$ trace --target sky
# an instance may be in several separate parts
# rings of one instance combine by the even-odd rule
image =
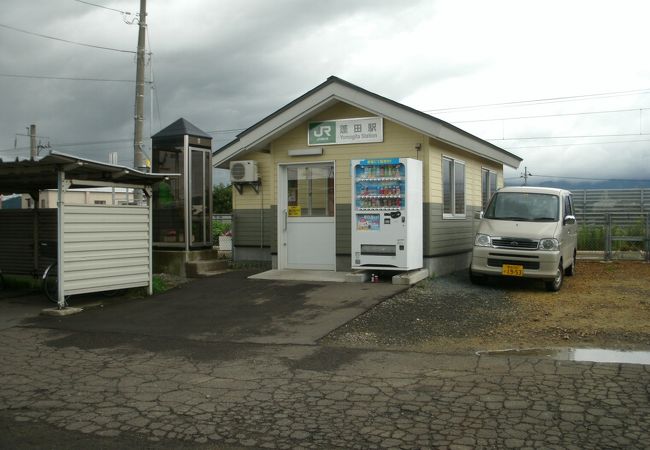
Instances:
[[[150,136],[182,116],[212,136],[215,151],[237,134],[334,75],[375,93],[436,116],[523,158],[521,167],[504,171],[505,179],[518,182],[526,167],[531,176],[529,184],[556,176],[568,181],[585,178],[650,180],[650,61],[648,57],[650,1],[512,0],[471,1],[457,0],[328,0],[149,0],[147,7],[148,51],[145,136]],[[36,124],[39,144],[83,157],[107,162],[109,152],[117,152],[120,165],[133,165],[134,93],[138,0],[3,0],[0,29],[0,158],[29,157],[28,125]],[[215,171],[215,182],[227,182],[227,173]]]

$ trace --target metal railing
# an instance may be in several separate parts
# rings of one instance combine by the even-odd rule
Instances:
[[[625,259],[632,259],[650,261],[650,214],[610,213],[604,213],[600,217],[592,216],[592,222],[581,223],[578,232],[578,250],[584,253],[591,252],[596,255],[600,254],[604,260]]]

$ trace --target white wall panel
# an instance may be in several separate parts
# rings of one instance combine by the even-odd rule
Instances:
[[[151,266],[149,208],[142,206],[65,205],[63,236],[63,276],[66,295],[70,295],[114,289],[149,286]]]

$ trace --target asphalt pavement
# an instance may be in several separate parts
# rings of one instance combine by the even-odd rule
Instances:
[[[355,349],[319,345],[319,338],[397,291],[392,285],[275,282],[246,279],[241,272],[195,281],[159,296],[138,300],[118,299],[67,318],[33,317],[0,331],[0,447],[7,448],[406,448],[646,448],[650,438],[650,366],[565,362],[526,356],[452,355]]]

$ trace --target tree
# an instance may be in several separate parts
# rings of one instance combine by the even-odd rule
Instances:
[[[213,187],[213,214],[228,214],[232,213],[232,186],[230,185],[226,186],[222,184]]]

